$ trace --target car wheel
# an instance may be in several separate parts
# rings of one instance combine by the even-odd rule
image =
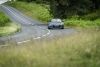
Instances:
[[[64,26],[60,26],[60,29],[64,29]]]
[[[53,26],[49,27],[52,29],[55,27]]]
[[[51,29],[49,26],[48,29]]]
[[[64,29],[64,27],[60,28],[63,29]]]

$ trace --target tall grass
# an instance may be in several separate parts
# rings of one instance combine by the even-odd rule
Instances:
[[[86,31],[79,33],[74,34],[62,37],[58,36],[54,37],[53,39],[47,38],[42,39],[38,40],[35,40],[35,41],[31,39],[31,41],[27,43],[17,44],[11,43],[11,45],[7,47],[4,47],[0,48],[0,66],[3,67],[12,67],[10,66],[15,67],[99,67],[100,65],[100,49],[99,51],[100,47],[100,32],[97,30],[93,31],[89,30],[86,30]]]
[[[4,13],[0,11],[0,27],[5,26],[10,22],[10,18],[8,18],[8,17],[4,15]]]
[[[0,27],[0,37],[11,35],[12,34],[16,34],[14,33],[19,32],[20,28],[20,26],[18,24],[10,23],[9,22],[10,26]]]

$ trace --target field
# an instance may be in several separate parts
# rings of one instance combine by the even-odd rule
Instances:
[[[99,67],[100,65],[100,34],[99,29],[95,30],[86,30],[83,32],[81,31],[80,33],[76,33],[71,35],[65,36],[67,35],[61,36],[57,36],[51,39],[49,38],[45,38],[38,40],[34,40],[31,38],[30,37],[31,41],[30,42],[19,44],[17,44],[12,41],[13,39],[8,40],[10,43],[10,45],[6,47],[1,47],[0,50],[0,67],[12,67],[10,66],[15,67],[81,67],[79,66],[84,67]]]

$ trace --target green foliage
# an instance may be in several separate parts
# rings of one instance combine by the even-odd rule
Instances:
[[[93,28],[98,27],[100,26],[100,21],[99,23],[100,19],[94,20],[96,21],[84,20],[79,17],[80,16],[74,15],[76,16],[73,16],[67,19],[64,19],[64,22],[66,26],[70,26],[81,27],[95,27]]]
[[[80,16],[78,15],[74,15],[69,17],[66,19],[75,20],[79,20],[80,18]]]
[[[93,21],[99,28],[100,26],[100,19],[97,19]]]
[[[10,21],[10,19],[6,16],[5,16],[3,12],[0,11],[0,27],[6,26]]]
[[[100,11],[97,11],[86,15],[82,17],[82,19],[87,20],[91,20],[92,21],[97,19],[100,18]]]
[[[82,16],[94,11],[95,10],[96,10],[100,9],[100,4],[99,6],[100,0],[16,0],[18,1],[22,1],[30,3],[31,2],[35,2],[41,4],[39,3],[43,3],[47,4],[47,2],[50,6],[50,13],[54,16],[52,17],[59,18],[65,18],[70,16],[77,15]]]
[[[99,15],[100,11],[95,11],[97,12],[91,13],[89,14],[81,17],[78,15],[74,15],[70,17],[69,17],[66,19],[64,19],[64,22],[66,26],[72,26],[85,27],[100,27],[100,21],[99,23],[100,19],[100,13]]]
[[[3,36],[5,36],[13,34],[19,31],[20,30],[20,26],[11,22],[9,17],[5,16],[3,12],[0,11],[0,37]]]
[[[90,8],[94,6],[93,5],[92,1],[88,0],[73,0],[75,1],[71,0],[46,0],[50,2],[50,8],[51,6],[50,11],[52,13],[54,17],[64,18],[74,15],[78,14],[76,15],[82,16],[90,12],[91,12],[92,9]]]

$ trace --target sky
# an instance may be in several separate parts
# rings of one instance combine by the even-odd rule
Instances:
[[[5,2],[8,1],[8,0],[0,0],[0,4],[1,4]],[[11,1],[9,0],[9,1]]]

